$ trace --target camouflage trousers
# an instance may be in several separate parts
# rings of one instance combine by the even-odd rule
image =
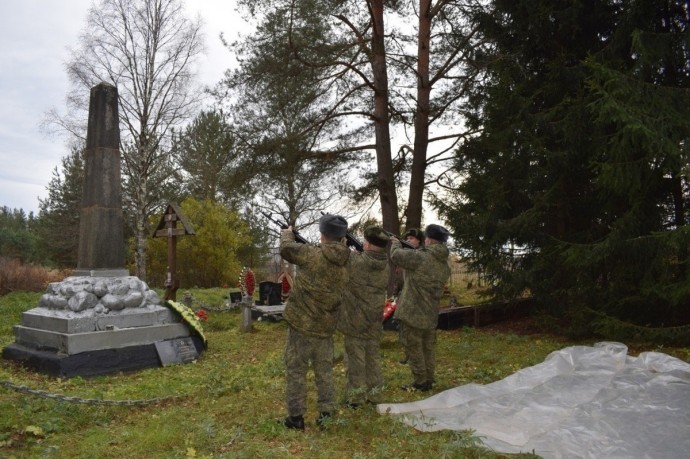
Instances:
[[[333,337],[323,338],[318,338],[307,336],[288,326],[287,340],[284,358],[286,369],[286,391],[287,411],[290,416],[301,416],[306,412],[307,389],[307,373],[310,365],[313,369],[317,390],[317,408],[319,412],[332,412],[336,409],[335,396],[335,389],[333,375],[333,356],[334,352]]]
[[[383,384],[383,380],[380,363],[380,347],[378,338],[370,339],[363,339],[345,335],[344,339],[345,351],[347,359],[346,384],[347,402],[359,404],[369,401],[375,403],[377,402],[377,396],[381,389]]]
[[[401,336],[415,384],[421,385],[426,384],[433,384],[435,381],[434,375],[435,371],[435,359],[436,329],[421,329],[413,327],[406,323],[401,323]]]

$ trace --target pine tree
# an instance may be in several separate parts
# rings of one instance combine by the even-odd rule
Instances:
[[[325,42],[330,35],[325,18],[313,11],[322,7],[313,2],[281,3],[273,8],[268,8],[256,33],[242,41],[236,48],[241,58],[242,66],[226,73],[226,78],[220,86],[233,91],[237,98],[227,112],[233,114],[232,125],[241,157],[238,169],[252,179],[250,185],[260,208],[283,215],[283,219],[294,226],[299,218],[301,224],[309,224],[320,217],[320,211],[345,194],[349,182],[347,168],[357,156],[352,145],[360,129],[348,127],[338,112],[345,109],[330,106],[332,84],[327,82],[331,77],[327,69],[304,64],[304,59],[313,62],[323,58],[323,52],[316,44],[331,47]],[[267,5],[251,3],[252,9]]]
[[[245,201],[250,194],[248,177],[244,176],[245,170],[240,167],[240,152],[234,134],[225,114],[221,111],[208,110],[200,113],[187,128],[173,136],[174,140],[173,152],[182,173],[183,193],[198,200],[208,199],[217,202],[225,203],[236,208]]]

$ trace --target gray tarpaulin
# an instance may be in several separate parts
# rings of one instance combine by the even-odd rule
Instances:
[[[521,370],[502,380],[486,385],[470,384],[450,389],[418,402],[377,405],[379,413],[392,415],[421,431],[456,430],[472,429],[491,449],[505,453],[533,452],[545,458],[690,458],[690,364],[660,352],[645,352],[636,357],[627,356],[627,346],[621,343],[606,342],[588,346],[573,346],[551,353],[543,363]]]

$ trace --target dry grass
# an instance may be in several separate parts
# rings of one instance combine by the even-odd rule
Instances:
[[[69,270],[60,270],[50,269],[40,266],[24,264],[15,259],[0,257],[0,295],[18,291],[39,292],[45,291],[48,283],[62,280],[69,275]]]

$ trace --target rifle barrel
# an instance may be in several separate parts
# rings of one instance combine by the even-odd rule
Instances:
[[[417,248],[407,241],[403,239],[399,236],[389,231],[385,231],[389,236],[399,240],[403,248],[413,249]]]
[[[364,250],[362,242],[359,241],[355,236],[348,232],[347,234],[346,232],[346,243],[348,247],[354,247],[358,252],[362,252]]]
[[[261,211],[261,212],[268,220],[272,222],[278,226],[282,229],[286,229],[290,226],[285,223],[281,223],[265,212]],[[292,231],[295,237],[295,241],[299,243],[306,244],[310,243],[294,229]]]

